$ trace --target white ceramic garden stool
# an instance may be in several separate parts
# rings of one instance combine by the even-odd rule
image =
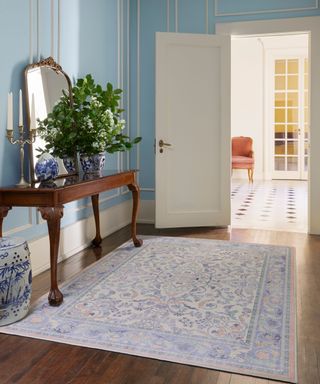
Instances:
[[[30,305],[30,301],[32,289],[32,276],[29,247],[26,241],[18,238],[0,237],[0,326],[9,324],[19,320],[27,315]]]

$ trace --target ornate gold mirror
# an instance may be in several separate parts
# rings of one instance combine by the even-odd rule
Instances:
[[[69,95],[70,103],[72,104],[71,82],[67,74],[63,71],[61,66],[54,61],[52,56],[39,62],[28,65],[25,70],[26,103],[27,107],[28,126],[29,130],[38,126],[37,119],[44,120],[52,110],[54,106],[60,99],[64,92]],[[40,150],[45,148],[45,142],[37,135],[34,143],[30,145],[30,171],[32,183],[37,181],[35,173],[35,165],[41,152]],[[58,177],[69,175],[63,163],[62,159],[57,158],[59,169]],[[35,124],[35,127],[30,125]],[[75,158],[75,165],[77,163]]]

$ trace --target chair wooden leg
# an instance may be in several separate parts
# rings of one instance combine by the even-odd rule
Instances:
[[[253,183],[253,168],[249,169],[248,170],[249,182]]]

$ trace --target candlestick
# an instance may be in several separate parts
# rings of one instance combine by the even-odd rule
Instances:
[[[20,88],[19,95],[19,126],[23,126],[23,113],[22,96],[22,91]]]
[[[19,187],[27,187],[31,185],[25,180],[24,175],[24,147],[25,143],[30,144],[34,142],[36,137],[36,130],[31,131],[30,130],[29,135],[26,139],[24,136],[24,128],[22,124],[20,127],[19,125],[19,138],[15,141],[12,127],[11,125],[11,129],[7,129],[7,137],[10,143],[13,144],[18,144],[20,148],[20,180],[18,184],[15,184]]]
[[[12,111],[13,107],[13,98],[12,93],[11,91],[8,95],[7,113],[7,129],[8,131],[12,131],[13,129],[13,115]]]

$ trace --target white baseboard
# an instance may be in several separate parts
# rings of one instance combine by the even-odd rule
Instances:
[[[60,252],[59,261],[66,259],[90,245],[91,241],[95,236],[95,227],[93,215],[86,219],[77,221],[77,222],[62,229],[60,236]],[[101,237],[105,237],[127,225],[131,222],[132,202],[133,201],[129,200],[100,212]],[[34,277],[50,267],[49,244],[49,239],[48,235],[39,239],[28,242],[31,254],[32,272]]]
[[[153,200],[142,200],[140,203],[140,208],[138,217],[137,221],[138,223],[149,224],[154,224],[155,222],[155,201]]]

